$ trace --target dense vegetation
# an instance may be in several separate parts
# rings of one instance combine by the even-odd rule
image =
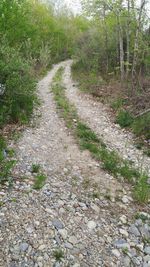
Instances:
[[[74,51],[77,37],[88,28],[88,25],[82,17],[75,17],[68,11],[64,9],[60,10],[55,8],[51,1],[47,4],[39,0],[1,0],[0,3],[0,131],[3,135],[3,128],[8,124],[19,124],[28,123],[33,111],[35,104],[38,103],[35,91],[37,79],[48,69],[52,66],[52,64],[71,57]],[[3,182],[10,177],[9,173],[14,162],[9,158],[9,154],[3,137],[0,135],[0,181]]]
[[[37,76],[42,73],[55,62],[63,60],[70,57],[73,53],[77,33],[84,31],[87,26],[82,18],[76,18],[71,14],[66,15],[63,11],[57,13],[52,5],[44,4],[37,0],[11,0],[11,4],[9,0],[2,0],[0,3],[0,39],[1,43],[0,50],[0,119],[0,126],[7,122],[26,122],[32,113],[33,108],[33,104],[35,101],[35,81]]]

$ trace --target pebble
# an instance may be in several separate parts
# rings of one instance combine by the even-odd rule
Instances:
[[[129,232],[134,235],[138,237],[140,236],[140,233],[137,227],[133,224],[132,224],[129,229]]]
[[[58,231],[60,235],[61,235],[64,240],[66,239],[68,234],[66,229],[59,229]]]
[[[72,249],[73,249],[73,245],[72,244],[67,242],[67,243],[64,244],[65,248]]]
[[[116,241],[115,240],[114,244],[116,248],[121,249],[126,248],[130,248],[130,247],[126,240],[122,239],[120,239]]]
[[[122,201],[124,204],[128,204],[129,202],[129,200],[127,196],[125,196],[127,195],[123,196]]]
[[[150,255],[150,246],[146,246],[144,249],[144,252],[148,255]]]
[[[29,246],[28,243],[24,243],[20,244],[20,249],[23,253],[24,252],[28,249]]]
[[[64,227],[63,223],[59,220],[58,219],[54,219],[52,223],[55,228],[58,229],[63,229]]]
[[[74,245],[77,243],[78,243],[78,241],[76,237],[74,236],[70,236],[69,238],[69,242]]]
[[[127,222],[127,217],[124,215],[123,215],[118,219],[122,222],[120,223],[126,224]]]
[[[119,250],[115,249],[113,249],[112,252],[113,255],[118,258],[120,257],[120,253]]]
[[[95,221],[89,221],[87,224],[87,225],[89,229],[90,230],[94,230],[96,228],[97,224],[96,225]]]

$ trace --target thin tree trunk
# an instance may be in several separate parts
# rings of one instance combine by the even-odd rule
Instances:
[[[126,62],[127,60],[126,69],[126,79],[128,79],[129,73],[130,56],[130,0],[128,0],[128,14],[127,25],[126,36],[127,44],[127,48],[126,55],[127,53],[127,58]]]
[[[119,14],[118,16],[118,20],[119,34],[119,42],[120,56],[120,67],[121,81],[125,80],[124,79],[124,56],[123,41],[123,34],[121,25],[120,20]]]
[[[103,20],[105,35],[105,42],[106,56],[106,71],[108,74],[109,66],[109,62],[108,47],[108,35],[106,21],[106,6],[104,2],[103,9]]]
[[[138,53],[139,41],[139,36],[141,25],[141,21],[143,9],[145,5],[146,1],[145,0],[141,0],[141,5],[139,13],[139,15],[137,23],[137,27],[135,36],[134,47],[133,61],[132,64],[132,78],[133,90],[134,88],[134,84],[136,76],[136,69],[138,57]]]

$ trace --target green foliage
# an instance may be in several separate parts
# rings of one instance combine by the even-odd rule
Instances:
[[[26,61],[21,57],[19,52],[13,48],[10,48],[6,43],[4,39],[1,45],[0,50],[0,79],[1,83],[5,85],[5,90],[4,94],[0,97],[0,127],[5,123],[10,121],[15,122],[27,122],[29,119],[33,111],[33,106],[36,99],[34,91],[35,91],[35,81],[31,73],[31,69]]]
[[[40,167],[42,167],[38,164],[32,164],[32,173],[38,173],[40,171]]]
[[[79,29],[81,33],[87,29],[86,19],[72,16],[69,14],[64,14],[63,10],[57,14],[55,13],[53,5],[50,3],[42,3],[42,1],[35,0],[26,0],[16,1],[2,0],[0,3],[0,39],[1,43],[0,50],[0,85],[2,84],[6,89],[3,96],[0,95],[0,127],[9,122],[27,123],[32,115],[34,104],[37,101],[35,95],[35,86],[36,88],[35,78],[43,73],[55,62],[66,59],[73,54],[75,47],[75,42]]]
[[[139,136],[143,135],[147,138],[145,139],[150,139],[150,112],[142,116],[135,119],[133,125],[132,124],[133,131],[135,134]]]
[[[137,201],[141,203],[147,203],[148,199],[149,201],[150,191],[150,185],[148,183],[148,176],[145,174],[141,174],[140,178],[139,178],[137,183],[134,189],[134,196]]]
[[[47,178],[45,174],[41,173],[39,173],[35,178],[35,180],[33,188],[37,190],[41,189],[44,185],[45,182]]]
[[[60,249],[58,249],[53,252],[53,256],[55,257],[56,261],[60,262],[60,260],[61,262],[64,257],[64,252]]]
[[[77,135],[80,139],[81,140],[83,141],[81,142],[86,142],[99,143],[99,140],[96,135],[92,130],[91,132],[91,129],[84,124],[80,122],[78,122],[77,125]]]
[[[124,104],[125,100],[121,98],[120,98],[116,99],[116,100],[112,102],[111,107],[116,111],[117,111],[122,108],[123,104]]]
[[[3,137],[1,135],[0,137],[0,183],[4,183],[5,181],[9,181],[11,183],[12,178],[11,175],[11,170],[15,163],[15,161],[10,159],[10,158],[12,155],[11,153],[7,155],[6,154],[6,143]]]
[[[128,111],[121,109],[118,113],[116,118],[116,122],[122,127],[127,127],[131,126],[132,122],[133,122],[133,118],[132,116]]]

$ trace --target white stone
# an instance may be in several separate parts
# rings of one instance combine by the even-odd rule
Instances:
[[[91,207],[95,212],[99,213],[100,212],[100,208],[96,205],[93,203],[91,206]]]
[[[66,229],[59,229],[58,231],[60,235],[61,235],[63,239],[66,239],[68,234]]]
[[[78,243],[78,241],[76,237],[75,236],[71,236],[70,238],[69,236],[69,242],[74,245],[77,243]]]
[[[43,244],[44,245],[40,245],[38,249],[42,251],[43,250],[47,247]]]
[[[122,202],[125,204],[129,203],[129,200],[127,196],[125,195],[124,197],[123,195]]]
[[[120,257],[120,253],[119,250],[115,249],[113,249],[112,252],[113,255],[118,258]]]
[[[119,231],[123,236],[128,237],[128,235],[129,235],[127,231],[123,229],[119,229]]]
[[[89,221],[87,224],[87,225],[89,229],[90,230],[91,230],[95,229],[97,224],[93,221]]]

